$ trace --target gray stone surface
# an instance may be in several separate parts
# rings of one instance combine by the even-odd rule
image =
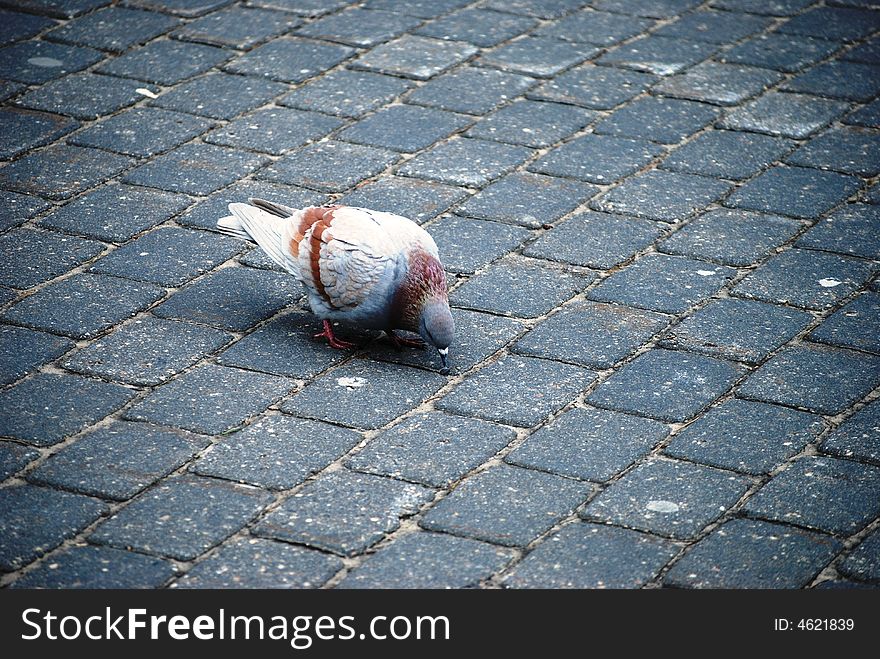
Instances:
[[[822,250],[874,259],[880,258],[880,238],[876,229],[880,220],[880,210],[876,205],[864,204],[847,204],[834,211],[827,217],[821,220],[798,239],[796,246]]]
[[[793,149],[793,144],[790,140],[752,133],[722,130],[713,130],[703,133],[672,152],[660,165],[665,169],[680,172],[737,180],[747,179]]]
[[[716,119],[720,113],[718,109],[710,105],[683,100],[658,97],[646,97],[627,104],[596,124],[595,133],[650,140],[664,144],[675,144],[698,131]]]
[[[865,293],[840,309],[833,314],[818,327],[810,333],[808,339],[834,345],[858,349],[880,354],[880,295],[873,293]]]
[[[290,489],[324,468],[356,445],[362,439],[359,433],[320,422],[279,415],[265,416],[243,429],[223,438],[202,455],[192,467],[192,472],[247,483],[269,489]]]
[[[782,75],[772,70],[746,66],[710,62],[702,63],[684,72],[663,80],[654,87],[657,92],[674,97],[711,103],[726,106],[732,106],[758,94],[781,80]]]
[[[529,170],[553,176],[576,178],[598,184],[608,184],[639,171],[657,157],[663,154],[663,148],[643,140],[638,140],[591,133],[577,138],[552,150],[530,165]]]
[[[425,37],[408,35],[384,44],[361,56],[352,63],[353,68],[360,69],[421,80],[429,79],[474,55],[478,49],[470,44],[459,42],[451,42]]]
[[[211,72],[192,79],[165,91],[151,104],[172,110],[219,119],[232,119],[242,113],[264,104],[287,90],[287,85],[281,83],[254,77],[246,77],[217,72]]]
[[[791,94],[772,91],[745,105],[729,112],[719,124],[725,128],[753,131],[772,135],[796,138],[805,138],[826,125],[844,112],[847,107],[845,103],[803,94]]]
[[[0,481],[7,479],[24,468],[32,461],[41,456],[39,451],[17,443],[9,441],[0,441]]]
[[[204,72],[225,61],[232,55],[231,51],[202,44],[188,43],[172,40],[156,40],[140,48],[129,51],[117,58],[108,60],[97,68],[98,72],[164,85],[171,85]]]
[[[355,470],[392,477],[435,487],[445,487],[460,479],[471,470],[488,460],[515,438],[513,430],[482,421],[438,412],[431,412],[408,418],[402,423],[382,432],[363,449],[346,461],[347,466]]]
[[[540,78],[549,78],[556,74],[597,54],[600,50],[583,44],[574,44],[557,39],[527,36],[482,54],[478,57],[477,62],[482,65],[492,66]]]
[[[32,370],[59,357],[68,351],[74,346],[73,342],[65,338],[46,333],[9,325],[0,325],[0,381],[3,385],[10,384],[26,375]]]
[[[5,256],[0,266],[0,285],[18,289],[28,289],[54,278],[83,263],[91,260],[105,249],[103,245],[91,240],[85,240],[51,232],[39,232],[25,228],[15,228],[0,236],[0,249]]]
[[[517,247],[533,235],[527,228],[470,218],[466,218],[452,215],[441,219],[429,227],[428,231],[437,244],[445,269],[450,272],[471,274]],[[525,221],[532,216],[524,216]]]
[[[743,495],[751,483],[750,479],[730,472],[679,461],[656,459],[641,464],[602,492],[580,512],[584,518],[626,526],[683,540],[693,538],[707,525],[717,519]]]
[[[257,524],[253,531],[259,535],[318,548],[345,556],[362,552],[399,527],[401,518],[411,516],[433,496],[433,491],[423,487],[377,476],[356,473],[343,469],[322,475],[307,485],[285,501]]]
[[[437,181],[451,185],[470,186],[482,186],[508,172],[523,162],[532,154],[532,150],[525,147],[505,144],[476,139],[457,138],[441,144],[417,155],[403,164],[397,172],[403,175]]]
[[[432,79],[408,94],[407,100],[412,103],[442,108],[447,110],[472,114],[484,114],[500,104],[517,96],[537,83],[536,79],[527,76],[486,68],[462,66]]]
[[[261,76],[281,82],[298,83],[313,77],[351,57],[356,51],[349,47],[294,37],[281,37],[250,51],[230,62],[226,67],[227,71],[240,74]],[[298,62],[295,67],[288,64],[293,61]]]
[[[435,109],[406,105],[393,105],[385,109],[379,111],[339,132],[338,137],[346,141],[408,153],[419,151],[471,124],[470,118]]]
[[[876,561],[876,557],[880,548],[880,534],[876,530],[858,545],[839,566],[839,571],[852,578],[874,582],[880,582],[880,574]]]
[[[524,546],[546,531],[562,518],[571,514],[575,508],[586,499],[591,490],[591,485],[540,472],[503,465],[494,467],[475,476],[456,488],[454,492],[435,506],[422,518],[420,525],[429,530],[440,531],[509,546]]]
[[[880,405],[874,403],[866,406],[849,418],[823,440],[820,448],[825,452],[840,457],[861,459],[876,464],[880,464]]]
[[[647,74],[585,64],[565,72],[546,82],[527,94],[531,98],[574,104],[598,110],[609,110],[622,103],[635,97],[656,81],[656,77]]]
[[[693,41],[685,39],[656,36],[651,34],[611,49],[598,59],[599,63],[662,76],[672,75],[707,58],[718,49],[717,45],[707,42]]]
[[[287,151],[318,140],[342,125],[341,121],[321,114],[286,108],[270,107],[253,112],[212,131],[205,137],[205,141],[221,145],[258,151],[275,155],[280,155]]]

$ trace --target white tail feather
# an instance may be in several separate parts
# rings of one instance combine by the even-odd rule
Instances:
[[[225,233],[247,238],[258,244],[272,260],[289,271],[294,272],[295,265],[290,257],[282,247],[282,239],[286,225],[290,222],[289,218],[278,217],[256,207],[242,203],[233,203],[229,205],[229,210],[233,213],[233,217],[221,218],[218,222],[218,228]]]

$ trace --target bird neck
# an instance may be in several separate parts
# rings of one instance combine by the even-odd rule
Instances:
[[[406,271],[392,303],[392,315],[396,328],[417,332],[421,313],[424,306],[434,300],[447,302],[447,284],[445,272],[438,259],[421,249],[415,249],[407,256]]]

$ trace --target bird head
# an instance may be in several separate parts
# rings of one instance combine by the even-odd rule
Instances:
[[[449,347],[452,342],[455,328],[454,321],[447,301],[444,296],[426,300],[422,306],[419,318],[418,333],[427,344],[436,348],[440,356],[442,366],[440,373],[445,376],[449,373],[448,358]]]

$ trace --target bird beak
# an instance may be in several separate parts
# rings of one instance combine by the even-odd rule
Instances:
[[[448,348],[442,348],[437,350],[440,356],[442,366],[440,370],[440,375],[448,375],[450,371],[448,364]]]

